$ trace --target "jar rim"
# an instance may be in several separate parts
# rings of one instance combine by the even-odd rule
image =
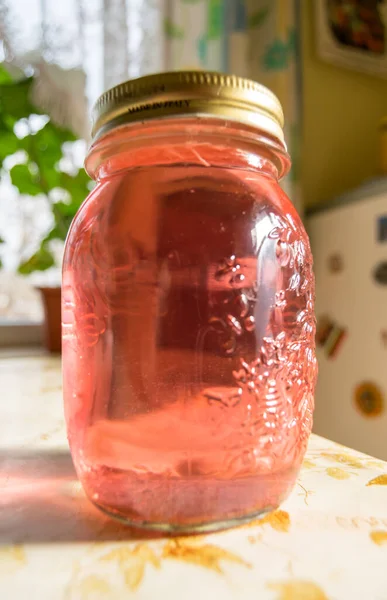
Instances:
[[[85,161],[85,169],[92,179],[99,179],[101,171],[112,170],[116,155],[121,163],[123,155],[132,158],[125,163],[125,169],[140,165],[140,157],[148,167],[152,154],[151,149],[156,149],[153,156],[158,165],[175,163],[181,160],[181,151],[186,151],[191,145],[198,148],[183,160],[203,162],[198,159],[198,150],[201,154],[208,149],[221,148],[217,155],[228,168],[239,167],[248,168],[255,171],[260,168],[260,160],[250,157],[267,155],[268,160],[272,162],[277,172],[276,179],[281,179],[288,173],[290,166],[290,159],[285,143],[279,143],[277,139],[247,125],[218,118],[194,116],[178,116],[168,119],[152,119],[141,122],[141,126],[137,123],[122,124],[109,130],[94,141],[89,148]],[[234,152],[233,163],[225,150],[226,147]],[[178,145],[179,152],[175,153]],[[163,154],[159,151],[163,147]],[[210,164],[212,159],[208,158]]]
[[[206,71],[175,71],[145,76],[124,82],[103,93],[95,104],[92,113],[93,125],[92,130],[93,142],[112,129],[128,123],[141,122],[145,120],[182,116],[209,116],[246,124],[272,136],[284,146],[284,119],[282,107],[277,97],[266,87],[252,80],[222,73]]]

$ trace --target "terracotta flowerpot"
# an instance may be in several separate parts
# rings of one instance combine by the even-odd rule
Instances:
[[[39,287],[42,297],[45,317],[44,324],[44,345],[47,350],[52,353],[60,353],[61,349],[61,287]]]

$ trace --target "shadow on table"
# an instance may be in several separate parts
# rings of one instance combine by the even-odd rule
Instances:
[[[53,452],[18,450],[0,450],[0,544],[64,542],[89,542],[146,539],[161,537],[156,534],[144,532],[127,527],[106,517],[88,501],[76,477],[70,454],[65,452]]]

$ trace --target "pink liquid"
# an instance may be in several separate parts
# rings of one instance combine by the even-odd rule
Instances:
[[[90,499],[107,512],[134,524],[173,530],[189,530],[216,527],[250,517],[278,506],[293,487],[311,428],[315,377],[313,293],[310,246],[297,214],[274,180],[256,173],[205,166],[132,168],[100,185],[82,209],[69,236],[65,258],[63,288],[63,352],[65,403],[70,445],[78,474]]]

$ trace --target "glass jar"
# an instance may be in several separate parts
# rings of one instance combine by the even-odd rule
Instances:
[[[314,283],[310,245],[301,220],[277,181],[290,169],[282,129],[282,111],[277,99],[267,89],[249,80],[213,73],[178,72],[146,77],[120,85],[100,97],[94,112],[94,138],[85,167],[97,183],[74,220],[67,239],[63,269],[62,304],[64,396],[69,443],[79,479],[92,502],[107,513],[133,525],[168,531],[201,531],[224,527],[251,519],[277,507],[286,498],[295,482],[311,430],[316,367],[315,350]]]

